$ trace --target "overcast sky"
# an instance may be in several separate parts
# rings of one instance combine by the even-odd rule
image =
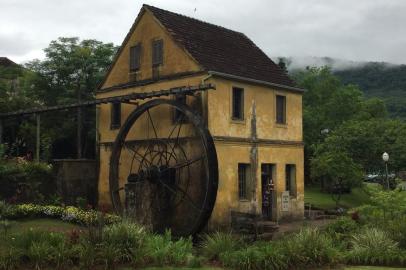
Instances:
[[[42,50],[53,40],[61,36],[77,36],[81,38],[92,38],[120,45],[144,2],[152,5],[243,32],[270,56],[326,56],[359,61],[383,61],[406,64],[406,0],[400,0],[239,0],[143,0],[0,0],[0,56],[6,56],[19,63],[36,58],[44,58]]]

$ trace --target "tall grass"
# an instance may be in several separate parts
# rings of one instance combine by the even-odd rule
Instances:
[[[264,244],[257,244],[244,248],[240,250],[232,251],[228,251],[220,254],[220,259],[224,266],[228,267],[232,269],[243,270],[259,270],[288,269],[288,260],[286,256],[280,246],[274,243],[268,243]]]
[[[308,228],[304,228],[299,232],[277,241],[266,243],[256,244],[240,250],[222,253],[220,258],[224,266],[234,269],[245,270],[270,269],[288,269],[300,267],[302,268],[337,264],[340,260],[339,251],[334,247],[333,242],[329,235],[323,233],[316,229]]]
[[[397,242],[396,242],[390,238],[387,232],[374,228],[368,228],[363,231],[352,236],[351,247],[346,256],[347,262],[354,264],[377,265],[394,265],[398,266],[406,264],[406,251],[400,249]]]
[[[163,235],[154,234],[150,234],[145,240],[145,242],[142,248],[146,259],[150,264],[160,266],[177,265],[185,265],[190,259],[193,255],[193,244],[191,238],[181,238],[175,241],[172,241],[172,237],[170,231],[166,231]]]
[[[204,235],[203,240],[201,247],[202,254],[209,260],[218,260],[222,253],[232,252],[242,248],[244,244],[241,239],[229,233],[220,232],[216,232],[212,234],[208,234]]]

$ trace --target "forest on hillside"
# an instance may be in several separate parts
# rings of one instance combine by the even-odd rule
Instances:
[[[384,100],[391,117],[406,119],[406,65],[391,65],[386,63],[368,62],[365,65],[334,71],[334,75],[340,78],[344,84],[355,84],[362,90],[367,97],[378,97]]]

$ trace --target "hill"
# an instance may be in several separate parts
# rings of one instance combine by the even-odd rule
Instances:
[[[326,57],[291,57],[287,58],[278,58],[283,60],[290,74],[304,69],[307,67],[312,67],[329,66],[335,75],[341,79],[346,84],[357,84],[367,97],[377,97],[382,98],[385,102],[391,117],[396,118],[406,119],[406,65],[398,65],[382,62],[360,62],[337,59]]]
[[[391,116],[406,119],[406,65],[392,65],[385,63],[370,62],[362,66],[358,67],[334,71],[334,74],[340,78],[346,84],[357,84],[367,97],[378,97],[384,99]]]

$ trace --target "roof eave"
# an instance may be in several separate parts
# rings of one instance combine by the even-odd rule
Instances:
[[[281,89],[299,93],[303,93],[306,91],[305,89],[296,87],[279,84],[261,80],[254,79],[226,73],[215,71],[209,71],[207,72],[211,75],[216,76],[224,78],[238,80],[236,81],[248,82],[261,85],[269,86]]]

